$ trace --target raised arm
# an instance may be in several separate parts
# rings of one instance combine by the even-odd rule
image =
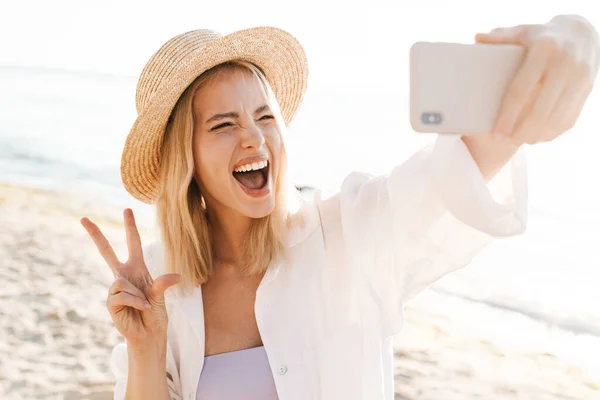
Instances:
[[[113,366],[117,374],[117,385],[115,389],[115,399],[146,399],[167,400],[178,396],[173,387],[169,387],[166,365],[167,357],[167,328],[168,322],[164,294],[165,290],[179,282],[180,278],[178,274],[165,274],[154,281],[145,263],[141,242],[132,211],[128,208],[123,212],[129,253],[129,259],[124,263],[119,261],[111,245],[95,223],[87,218],[82,218],[80,222],[93,240],[102,256],[113,272],[115,279],[108,292],[107,307],[116,328],[126,340],[128,346],[120,345],[113,351]]]
[[[528,51],[524,62],[507,91],[493,130],[489,135],[468,136],[463,139],[484,177],[489,180],[504,166],[522,144],[533,144],[552,141],[574,126],[591,91],[600,65],[600,43],[598,32],[585,18],[575,15],[558,15],[546,24],[532,25],[520,25],[508,28],[497,28],[487,34],[477,34],[476,41],[480,43],[497,44],[518,44],[526,47]]]

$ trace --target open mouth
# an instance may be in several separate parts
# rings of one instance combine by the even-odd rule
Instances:
[[[268,161],[266,166],[260,169],[255,169],[246,171],[236,172],[237,171],[232,172],[234,178],[242,185],[249,190],[258,190],[262,189],[267,185],[269,176],[269,166]]]

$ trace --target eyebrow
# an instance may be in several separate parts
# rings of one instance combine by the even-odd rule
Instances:
[[[229,113],[224,113],[216,114],[204,122],[207,123],[205,124],[215,121],[221,120],[227,118],[239,118],[239,114],[236,112],[227,112]],[[254,115],[260,114],[264,111],[269,109],[269,105],[268,104],[264,104],[256,109],[254,113]]]

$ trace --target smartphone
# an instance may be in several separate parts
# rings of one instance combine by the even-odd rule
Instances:
[[[526,56],[526,47],[518,45],[492,44],[469,44],[434,42],[417,42],[410,47],[410,120],[413,130],[422,133],[434,133],[472,135],[489,133],[493,127],[505,94],[510,84],[516,75]]]

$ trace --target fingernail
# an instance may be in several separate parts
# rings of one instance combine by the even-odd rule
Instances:
[[[146,309],[150,309],[151,307],[150,303],[146,302],[145,301],[144,305]]]

